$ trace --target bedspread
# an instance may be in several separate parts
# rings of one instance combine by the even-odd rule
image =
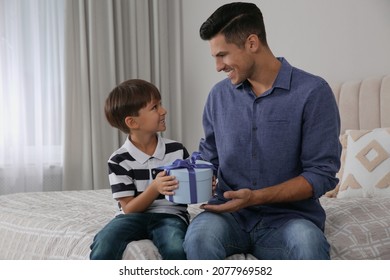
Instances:
[[[387,198],[359,198],[339,199],[322,197],[321,203],[326,211],[327,217],[325,229],[326,236],[331,245],[331,259],[390,259],[390,200]]]
[[[46,192],[13,194],[0,196],[0,259],[89,259],[89,247],[95,235],[115,214],[115,202],[112,197],[109,189],[104,190],[86,191]],[[336,199],[323,197],[321,201],[327,213],[327,217],[325,233],[331,245],[331,259],[390,259],[390,200],[378,198],[364,199],[360,198],[350,199]],[[161,258],[155,246],[148,239],[129,243],[123,256],[124,259],[157,259]],[[229,259],[254,259],[253,255],[240,255],[229,256]],[[197,205],[190,205],[189,210],[193,218],[200,210]]]

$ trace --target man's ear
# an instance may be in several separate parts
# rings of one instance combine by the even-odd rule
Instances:
[[[128,128],[130,129],[134,129],[138,128],[138,123],[135,117],[131,116],[127,116],[125,119],[125,122]]]
[[[246,44],[249,50],[253,51],[251,52],[256,52],[260,46],[260,42],[259,38],[256,34],[253,34],[249,35],[246,41]]]

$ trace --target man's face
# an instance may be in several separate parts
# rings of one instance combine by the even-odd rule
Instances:
[[[209,41],[210,44],[211,54],[215,59],[216,63],[216,69],[218,72],[222,71],[226,72],[229,79],[231,80],[232,84],[239,84],[252,76],[254,65],[254,61],[251,54],[247,49],[246,44],[245,47],[240,48],[236,45],[232,43],[226,43],[225,36],[220,34],[218,34]]]

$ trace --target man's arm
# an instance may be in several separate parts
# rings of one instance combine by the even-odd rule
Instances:
[[[309,198],[313,196],[313,189],[309,182],[302,176],[299,176],[277,185],[258,190],[242,189],[235,191],[226,191],[223,196],[230,201],[226,202],[227,203],[217,205],[205,204],[200,207],[204,209],[213,212],[234,212],[240,209],[251,206],[267,204],[273,203],[290,202],[302,200]]]

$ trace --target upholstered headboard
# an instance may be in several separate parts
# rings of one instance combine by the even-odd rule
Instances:
[[[345,83],[330,85],[335,95],[339,108],[341,119],[341,135],[348,129],[371,129],[381,127],[390,127],[390,75],[377,78],[368,78],[361,81],[345,82]]]

